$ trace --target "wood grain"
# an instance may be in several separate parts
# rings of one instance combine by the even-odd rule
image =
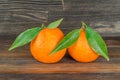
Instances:
[[[47,24],[50,22],[62,17],[65,18],[64,21],[60,27],[63,31],[65,34],[72,30],[73,29],[80,28],[81,26],[81,21],[85,21],[85,22],[96,30],[101,34],[104,36],[110,36],[108,35],[116,36],[120,36],[120,4],[119,6],[120,1],[118,0],[107,0],[109,1],[99,0],[96,1],[92,0],[52,0],[53,1],[47,0],[14,0],[6,1],[8,0],[3,0],[1,1],[0,2],[0,34],[3,35],[17,35],[21,32],[29,28],[42,25],[41,24],[41,23],[45,23]]]
[[[62,80],[66,79],[71,80],[118,80],[120,79],[120,26],[120,0],[68,0],[0,0],[0,80],[37,80],[41,79],[48,80]],[[23,47],[18,48],[10,52],[9,53],[8,49],[14,40],[17,35],[26,29],[41,25],[41,23],[45,23],[47,24],[61,17],[65,18],[63,22],[60,26],[64,33],[66,34],[73,29],[80,28],[81,26],[81,21],[85,22],[101,34],[106,43],[108,47],[110,59],[109,63],[103,58],[101,57],[94,62],[92,63],[79,63],[73,60],[67,53],[63,59],[58,63],[54,64],[44,64],[39,62],[34,59],[30,53],[29,49],[29,45],[27,45]]]
[[[73,80],[119,80],[119,78],[120,74],[115,74],[109,73],[111,74],[101,73],[93,74],[95,73],[91,74],[87,73],[80,74],[82,73],[78,74],[72,74],[60,73],[62,74],[58,73],[60,74],[1,74],[0,77],[1,80],[40,80],[38,79],[47,80],[62,80],[66,79]]]
[[[120,49],[120,45],[112,44],[108,44],[109,55],[110,57],[110,61],[108,62],[104,59],[101,57],[93,63],[80,63],[76,62],[67,55],[58,63],[54,64],[44,64],[37,61],[33,58],[29,51],[29,45],[27,45],[23,47],[16,49],[10,52],[8,51],[7,50],[10,45],[10,44],[13,40],[12,38],[8,37],[4,37],[4,38],[0,40],[1,43],[0,48],[1,46],[0,55],[0,74],[3,73],[23,73],[21,74],[28,73],[59,73],[109,73],[120,73],[120,62],[119,64],[120,58],[120,53],[119,55]],[[118,42],[119,44],[120,42],[120,41]],[[107,41],[106,42],[107,44]]]
[[[62,8],[62,4],[60,0],[52,0],[54,1],[46,0],[10,0],[8,1],[0,1],[0,34],[5,35],[13,35],[18,34],[23,31],[27,29],[32,27],[39,26],[42,24],[40,23],[44,23],[48,21],[48,14],[49,10],[55,10],[53,11],[61,10]]]
[[[63,24],[62,26],[61,24],[61,28],[67,33],[71,30],[76,28],[80,28],[81,26],[81,21],[84,21],[99,32],[100,33],[103,35],[110,36],[108,35],[120,36],[120,26],[119,28],[120,24],[120,0],[106,0],[108,1],[100,0],[95,1],[93,0],[63,0],[63,6],[64,10],[62,11],[50,11],[49,14],[50,17],[49,18],[50,21],[58,18],[63,17],[65,18],[65,20]]]
[[[110,61],[108,62],[104,59],[101,57],[94,62],[92,63],[79,63],[75,61],[67,54],[66,55],[59,63],[53,64],[44,64],[39,62],[34,59],[30,53],[29,49],[29,45],[27,45],[23,47],[18,48],[12,51],[11,52],[7,51],[9,47],[15,38],[15,36],[0,36],[1,37],[0,40],[1,45],[0,46],[0,80],[37,80],[41,79],[46,80],[62,80],[66,79],[73,80],[110,80],[119,80],[120,78],[120,42],[120,38],[118,37],[104,37],[105,40],[108,46]]]

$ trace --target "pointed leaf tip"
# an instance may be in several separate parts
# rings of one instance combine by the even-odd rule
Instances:
[[[49,24],[47,28],[51,28],[50,29],[56,28],[60,25],[63,20],[63,18],[60,19],[55,21]]]
[[[9,51],[13,50],[12,49],[11,46],[8,50]]]
[[[107,61],[111,60],[108,58],[110,57],[105,58],[107,59]]]

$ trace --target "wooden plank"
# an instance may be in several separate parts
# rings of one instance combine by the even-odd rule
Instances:
[[[36,26],[40,26],[41,24],[42,23],[47,21],[47,17],[48,11],[27,11],[29,12],[25,11],[27,12],[23,11],[5,11],[3,15],[2,16],[4,17],[0,18],[1,22],[0,20],[0,34],[7,35],[8,34],[9,36],[9,34],[13,35],[14,34],[18,34],[23,31],[29,28],[35,27]]]
[[[63,73],[59,74],[0,74],[0,79],[3,80],[40,80],[38,79],[47,80],[62,80],[66,79],[71,80],[119,80],[120,79],[119,75],[120,77],[120,74],[115,74],[111,73],[107,74],[105,73],[101,73],[93,74],[95,73],[91,74],[87,73],[79,74],[68,74]]]
[[[62,0],[64,5],[62,6],[62,4],[61,0],[56,0],[52,1],[46,0],[34,0],[36,1],[30,0],[21,0],[19,1],[13,0],[9,1],[0,1],[1,6],[0,9],[0,34],[7,35],[11,35],[18,34],[23,31],[27,29],[35,26],[39,26],[42,23],[50,22],[62,17],[66,18],[61,26],[61,28],[65,34],[72,30],[72,29],[79,28],[80,28],[81,22],[81,21],[85,21],[87,23],[95,29],[101,34],[107,36],[111,36],[109,35],[116,36],[120,36],[120,27],[119,29],[120,23],[120,19],[119,4],[118,6],[119,1],[117,0],[111,1],[113,0],[106,1],[100,0],[102,1],[98,1],[86,0],[88,1],[80,0],[72,0],[68,1],[66,0]],[[65,7],[67,8],[63,11],[62,12],[62,7],[65,6],[73,6],[69,8]],[[100,3],[99,4],[99,5],[96,4]],[[100,9],[97,8],[100,7]],[[117,5],[112,5],[115,4]]]
[[[61,0],[52,0],[54,1],[46,0],[34,0],[36,1],[32,0],[19,0],[21,1],[15,0],[11,0],[10,2],[12,6],[11,9],[15,9],[20,10],[18,9],[22,9],[26,10],[24,9],[29,10],[38,10],[36,11],[40,10],[38,11],[48,10],[46,11],[52,10],[56,11],[57,10],[62,10],[62,5]]]
[[[87,64],[89,63],[84,64],[80,63],[68,63],[70,64],[66,63],[62,63],[50,65],[51,64],[33,64],[29,63],[31,64],[24,64],[18,65],[14,64],[16,65],[12,64],[6,64],[0,65],[0,73],[109,73],[107,74],[112,73],[118,73],[119,75],[120,71],[120,66],[119,68],[120,64],[119,63],[115,64],[110,64],[104,63],[106,64],[95,63]],[[50,67],[47,66],[51,65],[50,66]],[[29,59],[28,61],[30,61]],[[75,66],[77,67],[74,67]]]
[[[120,4],[119,6],[120,0],[106,0],[108,1],[100,0],[95,0],[97,1],[91,0],[68,0],[70,1],[66,0],[63,0],[64,6],[64,10],[79,11],[100,11],[104,13],[108,11],[112,12],[112,13],[116,12],[120,12]],[[108,14],[110,13],[105,13]]]
[[[120,23],[120,18],[119,13],[112,13],[108,12],[109,14],[100,13],[99,11],[93,11],[95,12],[91,11],[54,11],[56,12],[50,11],[49,14],[49,22],[57,19],[63,17],[64,19],[64,20],[61,26],[59,27],[64,31],[66,32],[64,33],[67,33],[73,29],[80,28],[81,26],[81,21],[84,21],[85,22],[99,32],[100,34],[108,36],[112,35],[115,36],[120,36],[120,27],[119,29]]]
[[[55,10],[53,11],[58,10],[62,10],[62,5],[61,0],[51,0],[53,1],[47,0],[18,0],[20,1],[16,0],[12,0],[8,1],[9,0],[5,1],[0,1],[0,5],[1,4],[0,10],[10,10],[11,9],[16,10],[14,9],[19,10],[43,10],[41,11],[46,10],[48,11],[49,10]]]
[[[11,0],[9,1],[0,1],[0,34],[6,35],[10,35],[11,33],[11,35],[18,34],[23,31],[29,28],[37,26],[40,26],[41,23],[44,23],[48,21],[48,12],[53,10],[56,11],[54,10],[58,11],[56,10],[62,10],[62,5],[61,0],[52,0],[54,1],[46,0]]]
[[[0,55],[0,73],[16,73],[20,74],[31,73],[38,73],[36,74],[43,73],[107,73],[105,74],[114,73],[120,73],[120,62],[119,64],[120,58],[120,45],[108,45],[110,60],[108,63],[105,59],[104,60],[101,56],[99,59],[92,63],[79,63],[75,61],[72,59],[67,55],[58,63],[54,64],[44,64],[39,62],[34,59],[33,58],[29,51],[29,45],[23,46],[25,47],[18,48],[10,52],[6,50],[9,48],[10,44],[11,42],[12,44],[13,38],[11,37],[5,37],[2,39],[1,37],[0,41],[1,43],[0,48],[1,46]],[[118,42],[120,43],[119,39]]]
[[[120,7],[119,2],[120,4],[120,0],[110,0],[106,1],[102,0],[95,0],[97,1],[91,0],[62,0],[63,2],[63,7],[64,11],[50,11],[49,14],[49,21],[57,19],[62,17],[65,18],[65,19],[62,25],[61,26],[62,30],[66,32],[64,33],[67,33],[73,29],[78,28],[82,27],[81,26],[81,21],[85,21],[88,24],[95,29],[104,36],[104,35],[107,36],[111,36],[109,35],[116,36],[120,36]]]

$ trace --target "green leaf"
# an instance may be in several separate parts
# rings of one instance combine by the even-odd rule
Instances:
[[[102,56],[108,61],[109,61],[108,52],[107,47],[104,41],[100,35],[93,29],[90,27],[86,25],[81,25],[84,26],[85,26],[86,33],[86,37],[88,41],[89,44],[96,53]]]
[[[76,29],[74,30],[69,33],[60,41],[56,47],[50,54],[51,55],[58,51],[63,49],[66,48],[67,48],[76,42],[80,35],[80,29]]]
[[[47,28],[53,29],[54,28],[58,27],[63,20],[63,18],[60,19],[49,24]]]
[[[29,29],[21,33],[15,40],[9,49],[8,48],[9,51],[16,48],[24,45],[28,43],[34,39],[42,28],[43,26],[42,24],[42,27],[38,27]]]

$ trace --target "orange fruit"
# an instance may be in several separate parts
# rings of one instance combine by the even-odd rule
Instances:
[[[82,28],[80,32],[80,36],[76,42],[68,48],[69,55],[74,59],[79,62],[91,62],[97,59],[99,56],[96,52],[94,52],[88,43],[87,39],[86,38],[86,34],[84,29]]]
[[[64,36],[63,32],[58,28],[51,29],[47,28],[44,28],[44,29],[40,31],[36,38],[31,42],[30,47],[31,52],[34,58],[39,61],[45,63],[55,63],[61,60],[65,54],[66,53],[66,49],[61,50],[52,55],[50,55],[50,52],[56,47],[59,42]]]

